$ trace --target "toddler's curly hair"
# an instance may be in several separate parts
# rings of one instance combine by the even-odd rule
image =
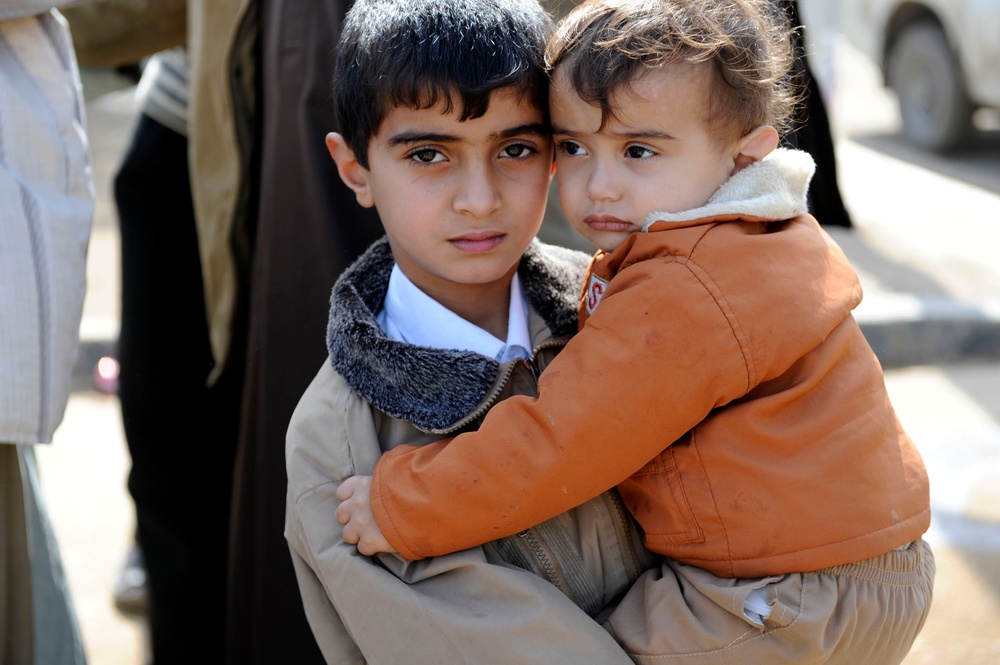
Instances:
[[[711,128],[721,139],[742,136],[761,125],[772,125],[781,133],[787,133],[798,98],[793,69],[794,57],[791,26],[780,4],[769,0],[589,0],[580,4],[562,21],[546,48],[546,64],[550,72],[562,68],[579,97],[602,108],[602,125],[615,116],[611,98],[654,67],[670,63],[711,64],[713,75],[709,115]]]

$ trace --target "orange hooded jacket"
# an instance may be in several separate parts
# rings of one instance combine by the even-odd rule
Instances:
[[[900,425],[888,398],[880,365],[851,313],[861,299],[861,287],[845,256],[811,216],[802,212],[812,161],[801,153],[783,151],[736,174],[702,209],[674,215],[654,214],[644,233],[635,233],[612,253],[598,252],[591,264],[581,302],[581,331],[540,376],[538,398],[515,397],[494,407],[478,431],[423,447],[403,446],[383,455],[373,474],[372,505],[382,533],[404,558],[419,558],[458,550],[521,531],[615,486],[643,529],[649,549],[724,577],[755,577],[813,570],[872,558],[920,537],[930,524],[928,481],[920,455]]]

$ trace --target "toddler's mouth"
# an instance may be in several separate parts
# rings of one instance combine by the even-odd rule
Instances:
[[[610,215],[599,215],[593,214],[585,217],[584,222],[588,227],[596,231],[617,232],[629,231],[633,228],[631,223]]]

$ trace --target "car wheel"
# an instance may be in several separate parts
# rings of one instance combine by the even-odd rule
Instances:
[[[897,94],[905,135],[914,143],[922,147],[941,152],[952,150],[962,144],[972,134],[972,115],[975,108],[966,95],[960,69],[941,27],[935,22],[926,20],[913,23],[903,28],[895,40],[887,57],[887,83]]]

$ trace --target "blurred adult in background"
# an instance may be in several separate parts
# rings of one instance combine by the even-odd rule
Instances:
[[[83,64],[120,68],[140,61],[144,64],[136,92],[137,114],[129,142],[114,178],[114,198],[119,220],[121,273],[120,328],[117,350],[120,367],[118,391],[125,437],[131,460],[127,485],[135,507],[137,549],[130,553],[124,577],[140,553],[145,573],[151,663],[158,665],[225,661],[226,589],[232,478],[241,385],[240,367],[207,384],[214,364],[209,343],[188,157],[189,62],[183,43],[187,41],[185,0],[96,0],[65,10]],[[171,47],[150,55],[149,49]]]
[[[238,372],[224,372],[211,386],[206,381],[213,367],[205,315],[202,279],[188,165],[187,116],[188,64],[186,49],[179,47],[153,55],[146,65],[137,89],[139,111],[132,138],[113,182],[121,237],[121,325],[117,351],[120,364],[119,394],[124,430],[131,459],[128,487],[136,509],[137,537],[145,566],[148,592],[147,608],[154,663],[222,662],[224,658],[228,534],[241,379]]]
[[[284,456],[286,429],[296,404],[327,355],[323,332],[328,315],[331,289],[340,272],[384,232],[375,214],[357,204],[353,195],[341,182],[323,140],[327,132],[334,131],[330,87],[334,54],[341,23],[350,1],[300,2],[289,0],[262,0],[257,4],[260,47],[258,64],[260,132],[253,188],[260,195],[247,203],[256,207],[256,227],[244,230],[253,247],[248,265],[246,375],[236,469],[231,556],[229,664],[263,665],[280,662],[322,663],[321,656],[306,622],[283,530],[286,483]]]
[[[326,354],[321,323],[327,319],[330,291],[338,273],[383,232],[375,216],[356,205],[353,195],[340,182],[326,151],[324,137],[333,128],[328,89],[334,48],[348,0],[303,3],[278,0],[188,0],[185,40],[190,64],[187,156],[212,366],[206,382],[216,390],[223,382],[242,383],[241,423],[224,426],[214,441],[202,440],[199,423],[181,414],[190,431],[165,452],[191,465],[205,456],[221,461],[229,441],[238,439],[236,459],[212,476],[207,463],[204,474],[170,486],[168,459],[160,457],[162,490],[179,498],[205,495],[233,482],[231,510],[225,518],[214,513],[208,519],[224,534],[231,516],[226,552],[229,600],[225,616],[205,619],[214,630],[225,633],[226,663],[323,663],[305,619],[283,533],[285,491],[284,436],[292,410]],[[91,64],[114,66],[148,55],[143,49],[117,51],[92,25],[111,12],[143,24],[143,12],[162,9],[150,0],[94,0],[70,17],[75,27],[94,36],[80,40]],[[201,587],[192,579],[177,583],[173,591],[193,608],[216,583],[204,572]],[[124,412],[129,398],[128,376],[138,365],[123,347],[121,388]],[[188,261],[176,260],[168,272],[170,286],[194,272]],[[221,547],[216,539],[197,542],[199,557],[214,558]],[[154,612],[156,592],[154,552],[145,551]],[[123,308],[123,341],[137,344],[156,332],[128,332]],[[131,261],[160,260],[148,256],[153,244],[146,242]],[[133,186],[119,177],[115,196],[122,200]],[[186,560],[176,549],[162,554],[179,565]],[[137,213],[153,214],[152,205],[135,200]],[[134,466],[130,482],[142,522]],[[156,481],[155,466],[150,464],[145,486],[152,488]],[[157,34],[167,34],[166,24],[177,19],[161,16]],[[194,662],[220,662],[211,650]],[[123,225],[123,245],[137,246]],[[123,281],[131,277],[125,254]],[[183,509],[179,504],[172,510],[178,520]]]
[[[852,220],[845,206],[839,186],[835,148],[828,113],[822,92],[810,66],[805,47],[806,42],[805,27],[802,23],[798,0],[778,0],[788,15],[793,29],[793,46],[796,52],[795,75],[805,100],[798,108],[793,123],[793,129],[785,139],[789,147],[806,151],[812,155],[816,164],[816,171],[808,193],[809,210],[826,226],[853,227]]]
[[[348,0],[309,3],[259,0],[219,3],[215,0],[192,0],[189,6],[189,47],[192,69],[190,154],[210,335],[216,368],[246,367],[235,468],[229,566],[227,662],[234,664],[323,663],[304,615],[283,533],[285,491],[284,437],[293,408],[326,354],[323,337],[314,335],[327,317],[330,289],[341,271],[383,231],[373,216],[359,207],[332,169],[323,139],[333,128],[328,87],[334,48]]]
[[[86,280],[85,265],[93,212],[93,203],[80,82],[68,29],[53,1],[1,0],[0,5],[0,662],[12,665],[76,665],[86,663],[83,644],[39,482],[33,444],[50,442],[64,415],[76,353]]]

